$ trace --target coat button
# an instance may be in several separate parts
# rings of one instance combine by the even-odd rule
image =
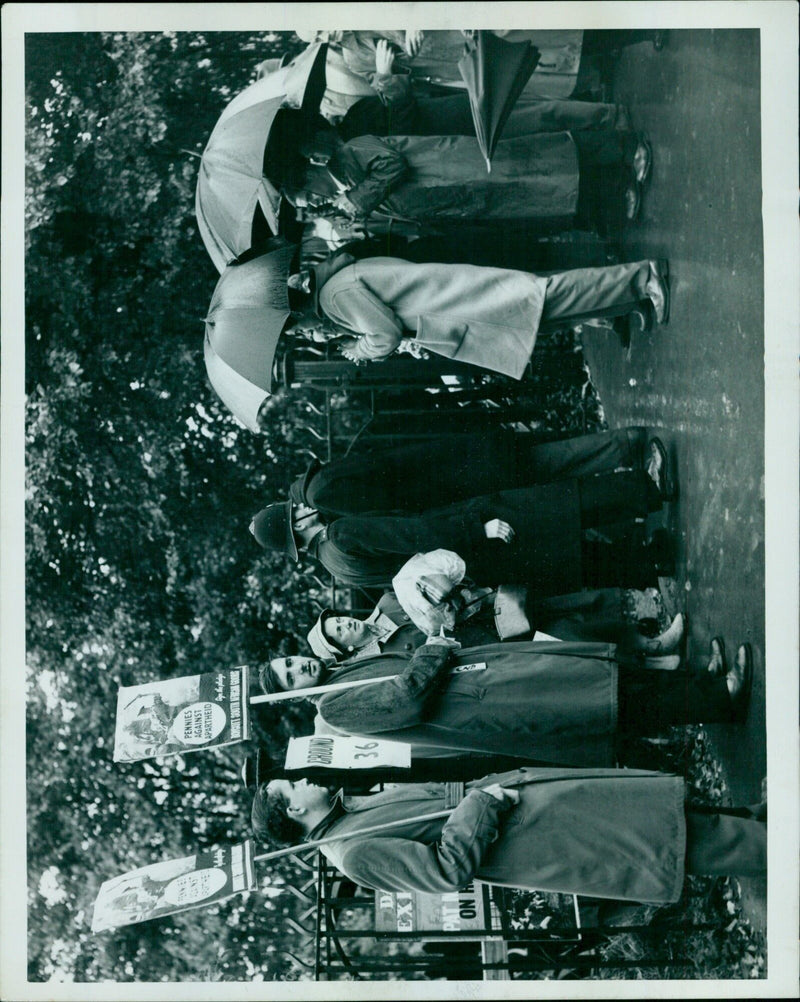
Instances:
[[[409,621],[409,617],[407,614],[403,614],[402,618],[404,622],[408,622]]]
[[[408,643],[404,646],[407,651],[411,651],[413,648],[412,644]]]

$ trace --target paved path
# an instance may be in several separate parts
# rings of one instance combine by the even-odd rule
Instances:
[[[657,426],[674,459],[682,497],[667,511],[666,522],[679,538],[678,579],[690,625],[690,654],[703,658],[713,634],[724,636],[731,657],[740,641],[752,642],[755,658],[755,679],[751,708],[746,726],[710,727],[735,802],[757,802],[766,768],[764,611],[763,268],[761,212],[759,51],[757,31],[672,31],[666,49],[657,54],[648,43],[625,49],[615,70],[614,99],[628,102],[635,126],[647,131],[654,149],[654,167],[643,201],[641,218],[624,236],[623,259],[669,257],[673,297],[670,324],[634,338],[629,360],[613,335],[588,333],[584,338],[585,355],[611,428],[635,423]],[[746,904],[756,925],[765,923],[765,882],[745,881]]]

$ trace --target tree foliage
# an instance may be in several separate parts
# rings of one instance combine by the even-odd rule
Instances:
[[[283,919],[294,914],[295,900],[288,894],[250,894],[213,908],[94,936],[89,931],[93,901],[101,881],[133,867],[249,836],[249,799],[238,777],[242,748],[132,765],[113,765],[113,724],[117,686],[255,661],[302,635],[320,600],[305,574],[261,553],[246,529],[251,516],[302,471],[301,403],[276,395],[266,436],[246,433],[217,400],[205,379],[201,323],[218,276],[200,240],[193,215],[198,155],[226,101],[254,78],[257,61],[301,46],[293,35],[225,33],[27,35],[27,109],[26,350],[29,962],[30,979],[102,980],[267,979],[293,976],[280,949],[298,949]],[[260,735],[276,749],[308,717],[297,707],[261,715]],[[259,874],[276,893],[291,864]]]

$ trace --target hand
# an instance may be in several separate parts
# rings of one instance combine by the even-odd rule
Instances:
[[[484,524],[484,529],[486,538],[490,539],[497,538],[509,544],[515,537],[515,531],[510,524],[500,519],[494,519]]]
[[[352,219],[361,215],[360,210],[349,199],[345,193],[342,193],[333,200],[332,205],[336,211],[343,214]]]
[[[360,354],[358,349],[359,339],[355,338],[347,338],[342,341],[339,346],[340,353],[348,360],[359,364],[364,360]]]
[[[419,594],[434,607],[438,606],[446,600],[452,590],[452,586],[450,582],[446,577],[439,575],[423,575],[416,583],[416,589]]]
[[[461,644],[452,637],[448,637],[442,634],[426,637],[426,645],[446,646],[451,650],[456,651],[461,649]]]
[[[424,37],[424,31],[418,30],[406,30],[405,35],[404,48],[409,57],[414,57],[419,53]]]
[[[496,799],[500,801],[510,800],[515,805],[519,804],[520,800],[520,795],[518,790],[511,788],[506,788],[498,784],[494,784],[482,788],[482,792],[489,794]]]
[[[393,66],[395,58],[394,52],[389,42],[384,39],[377,40],[375,55],[375,62],[376,70],[379,75],[391,75],[393,71]]]

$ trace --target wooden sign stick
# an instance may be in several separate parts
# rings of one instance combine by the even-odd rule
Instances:
[[[353,831],[316,840],[305,842],[300,845],[291,846],[252,857],[254,862],[262,862],[315,848],[321,847],[327,844],[352,838],[369,836],[378,832],[400,827],[413,822],[425,822],[447,817],[452,813],[452,809],[448,808],[434,812],[404,819],[400,819],[368,827],[358,831]]]

